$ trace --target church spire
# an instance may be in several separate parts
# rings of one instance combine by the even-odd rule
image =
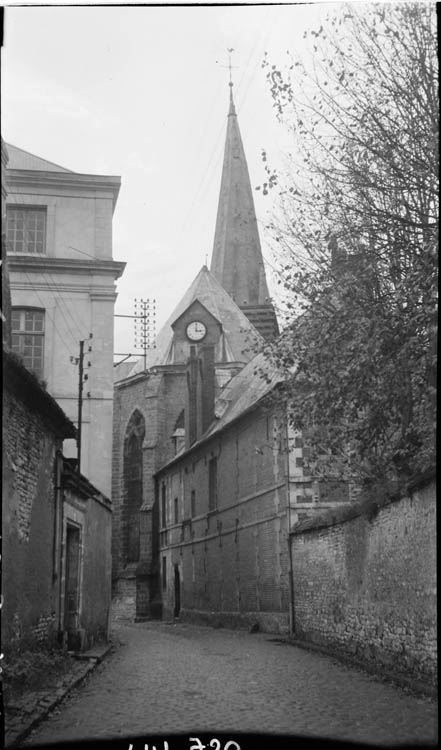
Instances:
[[[275,314],[270,300],[266,279],[248,168],[234,105],[230,62],[230,103],[220,191],[211,268],[213,274],[265,338],[270,338],[278,332]]]

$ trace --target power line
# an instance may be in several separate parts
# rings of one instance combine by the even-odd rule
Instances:
[[[61,295],[57,283],[50,272],[46,268],[44,272],[49,278],[47,285],[49,289],[54,295],[54,299],[60,303],[59,308],[61,314],[66,324],[68,331],[76,343],[78,336],[83,336],[84,334],[78,322],[78,319],[73,316],[70,309],[65,300]],[[74,334],[63,311],[63,305],[66,312],[78,333]],[[70,248],[95,260],[94,256],[86,252],[73,247],[69,246],[69,250]],[[26,233],[28,241],[32,239],[29,231],[27,227],[23,225],[23,231]],[[19,206],[24,204],[17,202],[12,196],[12,202]],[[53,286],[51,286],[50,281],[52,281]]]
[[[78,323],[77,319],[72,316],[70,309],[62,296],[60,295],[58,287],[55,280],[46,268],[43,273],[49,277],[49,281],[46,282],[49,290],[54,295],[54,299],[60,303],[58,308],[63,318],[67,328],[68,333],[70,334],[74,342],[77,343],[78,335],[81,337],[83,333]],[[64,314],[62,305],[64,305],[66,312],[73,324],[75,329],[78,331],[78,334],[74,334],[65,315]],[[32,240],[30,233],[26,226],[24,225],[23,230],[26,234],[28,241]],[[15,200],[13,196],[11,196],[12,202],[18,206],[24,205]],[[36,290],[31,282],[31,286],[36,294]],[[50,281],[52,280],[53,286],[51,286]],[[55,321],[53,321],[54,326],[55,328]],[[28,280],[30,281],[29,275]],[[47,312],[46,307],[45,310]]]
[[[60,340],[67,352],[71,355],[71,350],[69,350],[66,342],[65,337],[59,330],[56,326],[54,316],[51,316],[48,311],[44,301],[39,294],[37,290],[34,286],[29,276],[26,271],[21,271],[27,279],[41,306],[44,310],[46,315],[52,323],[53,327],[58,334]],[[75,344],[77,343],[73,337],[71,332],[69,331]]]

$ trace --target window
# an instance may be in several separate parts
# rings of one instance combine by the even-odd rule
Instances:
[[[161,490],[161,516],[162,528],[166,528],[166,487],[165,483],[162,483]]]
[[[28,308],[12,308],[12,347],[13,351],[21,356],[27,368],[34,371],[41,378],[43,374],[44,338],[44,320],[45,314],[43,310]]]
[[[209,510],[214,510],[217,506],[217,458],[215,457],[209,460]]]
[[[167,586],[167,562],[166,557],[162,557],[162,588],[165,590]]]
[[[142,440],[136,433],[132,433],[129,439],[126,447],[125,466],[126,493],[126,558],[128,563],[139,561],[140,549],[140,523],[139,512],[142,502]]]
[[[64,614],[64,624],[70,638],[72,638],[78,627],[77,623],[79,614],[80,604],[80,579],[81,557],[81,546],[80,527],[69,523],[66,526],[65,553]]]
[[[175,498],[174,501],[174,523],[177,524],[179,519],[178,502],[178,498]]]
[[[7,250],[12,253],[40,254],[44,254],[46,250],[46,209],[37,207],[7,206],[7,220],[6,224],[7,244]]]
[[[191,493],[191,517],[193,518],[196,514],[196,499],[195,490],[192,490]]]
[[[124,496],[121,519],[122,531],[122,550],[125,563],[135,563],[139,561],[140,555],[140,512],[143,494],[143,453],[142,448],[145,431],[144,417],[139,411],[135,410],[130,418],[127,428],[124,443]]]

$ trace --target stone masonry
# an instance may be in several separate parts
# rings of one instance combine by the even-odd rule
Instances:
[[[353,655],[381,670],[398,672],[427,684],[436,683],[436,499],[434,480],[427,484],[414,488],[407,495],[385,503],[361,505],[357,510],[352,509],[338,518],[324,518],[298,523],[291,538],[294,590],[295,632],[297,637],[325,646],[331,650]]]
[[[149,616],[160,616],[160,605],[157,578],[158,513],[155,503],[155,472],[159,466],[174,455],[174,446],[171,436],[184,404],[186,383],[184,366],[163,366],[147,373],[142,373],[116,385],[114,403],[113,478],[112,484],[113,520],[112,554],[113,586],[115,613],[119,609],[122,617]],[[142,445],[142,464],[140,468],[142,481],[142,496],[139,512],[140,556],[137,562],[128,562],[124,544],[127,519],[127,478],[125,468],[125,443],[132,418],[136,414],[143,418],[146,429]]]

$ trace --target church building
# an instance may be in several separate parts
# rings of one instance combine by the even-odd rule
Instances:
[[[222,625],[255,626],[273,632],[286,632],[289,627],[290,577],[288,534],[291,524],[320,504],[315,485],[303,475],[301,438],[290,434],[283,411],[268,399],[281,377],[260,353],[265,343],[278,335],[277,319],[268,290],[249,175],[230,84],[230,100],[223,167],[211,267],[203,266],[160,332],[146,361],[137,362],[128,374],[122,370],[115,382],[113,472],[113,584],[115,612],[125,616],[179,618]]]

